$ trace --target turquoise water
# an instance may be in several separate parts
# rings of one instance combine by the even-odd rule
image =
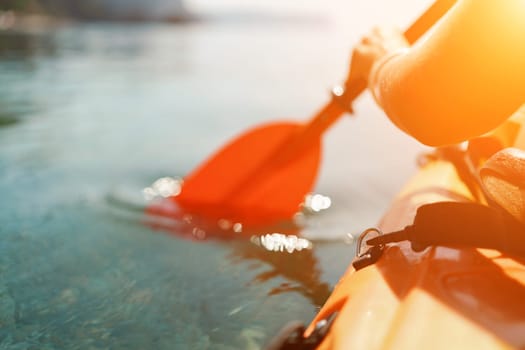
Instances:
[[[326,136],[324,157],[316,191],[331,197],[332,207],[323,213],[309,217],[300,233],[313,242],[313,249],[294,253],[270,252],[248,240],[223,241],[215,240],[194,241],[179,237],[178,233],[153,230],[142,224],[142,190],[162,176],[183,176],[226,140],[256,123],[285,117],[305,120],[326,101],[328,88],[339,81],[346,70],[349,38],[321,17],[274,19],[264,17],[253,22],[219,20],[178,25],[150,24],[75,24],[31,32],[0,32],[0,349],[216,349],[259,348],[289,320],[310,321],[352,258],[355,247],[344,240],[348,233],[355,234],[375,224],[400,186],[414,169],[413,160],[420,148],[388,124],[367,95],[357,104],[358,117],[342,119]]]

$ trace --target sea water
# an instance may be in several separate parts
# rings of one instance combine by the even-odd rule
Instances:
[[[400,186],[415,169],[414,158],[421,148],[391,126],[367,95],[356,104],[355,118],[345,117],[325,135],[323,157],[316,189],[331,205],[302,219],[299,236],[310,241],[301,252],[267,248],[253,239],[216,240],[210,235],[204,239],[189,239],[172,230],[153,229],[143,224],[144,190],[161,177],[182,177],[214,150],[242,130],[259,123],[283,119],[305,120],[327,101],[330,86],[344,79],[351,40],[358,34],[348,35],[322,14],[290,17],[254,16],[251,21],[205,20],[179,24],[136,24],[76,23],[21,32],[0,31],[0,349],[258,349],[289,320],[310,321],[350,262],[356,248],[346,239],[375,224]],[[282,232],[268,232],[266,240],[279,238]]]

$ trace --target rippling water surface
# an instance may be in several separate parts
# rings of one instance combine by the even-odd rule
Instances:
[[[375,224],[406,177],[414,171],[413,158],[420,148],[388,123],[366,95],[356,104],[357,118],[343,118],[325,137],[324,158],[316,191],[330,198],[332,207],[320,213],[308,215],[298,233],[313,245],[290,254],[287,249],[274,249],[283,232],[270,231],[264,240],[195,240],[166,229],[153,229],[142,221],[143,190],[162,176],[183,176],[215,149],[236,134],[257,123],[286,118],[305,120],[327,101],[327,89],[343,77],[350,43],[359,33],[348,34],[322,14],[303,17],[262,17],[256,21],[209,20],[176,25],[160,24],[75,24],[28,32],[0,31],[0,348],[34,349],[165,349],[180,348],[203,349],[258,348],[288,320],[310,320],[352,258],[354,247],[343,240],[348,233],[355,234]]]

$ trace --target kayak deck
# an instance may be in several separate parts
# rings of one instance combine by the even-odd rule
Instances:
[[[419,253],[412,250],[408,242],[388,245],[379,261],[357,272],[351,266],[340,281],[324,306],[308,328],[306,334],[311,333],[316,323],[338,312],[329,332],[319,349],[433,349],[451,348],[500,349],[525,347],[525,259],[506,255],[494,250],[470,248],[431,247]],[[412,222],[417,208],[423,204],[441,201],[473,201],[470,191],[459,179],[454,168],[450,163],[437,160],[425,165],[407,185],[395,200],[391,208],[378,226],[385,232],[401,229]]]

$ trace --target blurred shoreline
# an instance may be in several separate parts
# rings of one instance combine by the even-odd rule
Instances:
[[[17,31],[36,31],[48,29],[70,23],[87,21],[104,22],[123,22],[127,23],[144,22],[180,23],[196,19],[186,9],[181,0],[156,0],[149,2],[145,2],[138,0],[108,0],[104,1],[92,0],[80,2],[74,2],[59,0],[10,0],[0,5],[0,31],[12,30]]]
[[[0,33],[3,31],[31,32],[36,31],[41,31],[50,29],[65,25],[72,22],[71,19],[52,16],[41,13],[26,13],[9,10],[7,11],[0,11]]]

